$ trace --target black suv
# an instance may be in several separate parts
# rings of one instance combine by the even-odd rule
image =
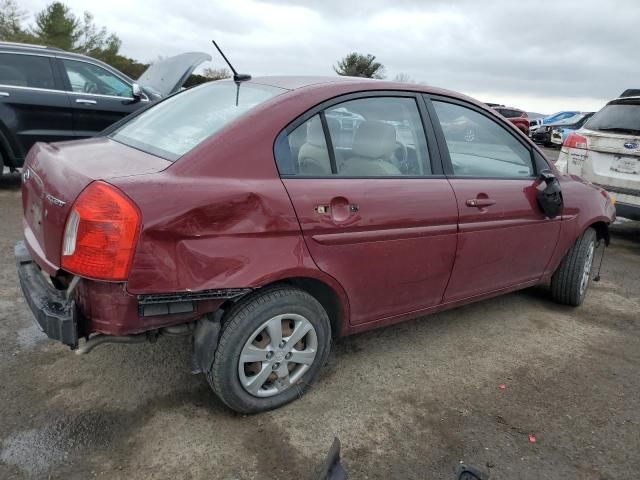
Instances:
[[[93,136],[124,116],[178,90],[197,66],[212,57],[205,53],[191,52],[168,58],[154,64],[135,82],[124,74],[104,63],[86,56],[67,52],[60,49],[40,46],[0,42],[0,176],[5,165],[12,170],[22,166],[26,153],[37,140],[47,142],[77,139]]]

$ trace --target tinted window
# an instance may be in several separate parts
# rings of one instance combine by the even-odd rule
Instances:
[[[485,177],[528,177],[534,174],[530,151],[511,134],[496,121],[469,108],[449,103],[434,101],[433,103],[446,140],[455,176]]]
[[[223,82],[210,82],[168,98],[133,118],[115,131],[110,137],[115,140],[172,161],[180,157],[226,125],[252,108],[287,90],[279,88],[248,83],[239,84]]]
[[[117,96],[131,98],[132,94],[131,86],[113,74],[102,68],[89,63],[69,60],[62,60],[73,92]]]
[[[0,56],[0,84],[10,86],[28,87],[37,88],[54,89],[55,85],[52,68],[48,57],[29,55],[2,53]]]
[[[628,100],[609,104],[597,113],[586,123],[585,128],[593,130],[618,132],[623,133],[640,134],[640,100]]]
[[[293,173],[303,176],[319,176],[332,175],[354,177],[420,176],[430,175],[431,171],[426,139],[421,119],[415,99],[396,97],[377,97],[359,99],[337,104],[323,112],[333,149],[330,156],[320,114],[316,115],[288,135],[288,144],[293,165]],[[282,174],[290,173],[291,168],[287,168],[279,158],[279,167]]]
[[[506,109],[498,108],[500,109],[496,109],[500,114],[506,118],[516,118],[521,116],[522,112],[516,110]]]

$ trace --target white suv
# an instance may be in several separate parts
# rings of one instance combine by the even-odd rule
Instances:
[[[561,172],[579,176],[606,189],[616,201],[616,209],[619,216],[640,220],[640,96],[615,99],[611,101],[588,121],[584,127],[570,134],[564,143],[556,165]]]

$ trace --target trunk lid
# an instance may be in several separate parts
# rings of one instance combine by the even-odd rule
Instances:
[[[119,177],[155,173],[169,167],[171,163],[158,157],[131,148],[107,138],[95,138],[87,140],[49,144],[37,143],[28,154],[23,171],[22,193],[23,207],[23,226],[26,243],[34,259],[47,272],[52,275],[59,269],[62,243],[67,216],[70,212],[77,197],[88,184],[96,180],[108,180]]]
[[[163,97],[167,96],[179,90],[197,66],[206,61],[210,61],[212,58],[209,54],[202,52],[188,52],[161,60],[151,65],[138,79],[138,83],[142,86],[150,89],[155,93]]]

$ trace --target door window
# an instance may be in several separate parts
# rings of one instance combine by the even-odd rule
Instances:
[[[34,88],[54,89],[55,85],[53,73],[49,57],[41,56],[4,53],[0,55],[0,84],[7,86],[29,87]]]
[[[432,174],[424,129],[415,99],[399,97],[374,97],[352,100],[338,104],[313,117],[298,127],[288,135],[288,159],[278,158],[278,166],[281,174],[292,174],[302,176],[380,177],[407,176],[426,176]]]
[[[530,150],[526,147],[496,121],[472,109],[455,104],[437,101],[433,102],[446,142],[455,175],[463,177],[495,177],[500,178],[529,177],[533,176],[535,171],[533,167]]]
[[[63,62],[73,92],[114,96],[132,98],[132,89],[130,85],[113,74],[102,68],[89,63],[64,59]]]

